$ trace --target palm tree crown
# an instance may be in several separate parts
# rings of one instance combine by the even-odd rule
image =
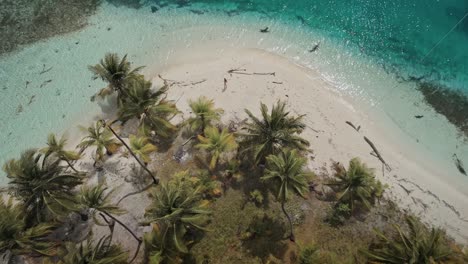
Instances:
[[[93,125],[86,129],[88,133],[81,142],[78,146],[83,150],[91,146],[96,146],[95,157],[95,161],[101,161],[104,157],[104,150],[106,150],[107,154],[111,154],[117,151],[120,146],[120,144],[113,136],[111,132],[98,121]]]
[[[128,253],[123,251],[119,245],[111,244],[111,237],[107,236],[102,238],[96,243],[89,239],[87,241],[80,244],[72,243],[66,243],[65,250],[66,248],[66,253],[62,256],[58,264],[128,264]]]
[[[102,89],[98,94],[99,96],[104,97],[115,91],[118,91],[119,102],[123,101],[123,100],[127,95],[126,86],[128,81],[137,78],[141,78],[139,71],[144,67],[138,67],[134,69],[131,69],[131,63],[127,61],[127,54],[120,60],[118,54],[114,53],[107,53],[103,59],[101,59],[100,63],[93,66],[88,67],[90,71],[94,73],[95,78],[100,78],[110,85],[106,88]]]
[[[172,239],[172,242],[177,250],[186,254],[188,250],[183,239],[185,234],[189,231],[202,230],[207,221],[207,215],[210,213],[204,207],[200,200],[200,188],[194,189],[189,187],[191,186],[181,181],[174,181],[167,184],[161,185],[159,190],[154,190],[151,194],[153,198],[152,203],[147,209],[145,215],[147,219],[146,223],[155,223],[167,227],[168,237]]]
[[[308,190],[308,181],[312,174],[304,172],[304,167],[306,164],[306,159],[299,156],[296,150],[283,150],[282,152],[276,155],[269,155],[266,159],[267,163],[266,166],[265,175],[261,178],[263,181],[272,182],[276,198],[281,204],[282,210],[288,220],[290,228],[290,240],[294,242],[295,240],[293,232],[292,221],[284,206],[287,201],[291,198],[291,195],[295,194],[304,197]]]
[[[282,149],[287,147],[305,151],[309,145],[308,141],[298,136],[304,130],[306,126],[302,121],[303,116],[293,117],[289,116],[289,112],[286,111],[286,106],[285,102],[278,101],[273,107],[269,115],[267,105],[262,103],[261,108],[262,120],[259,119],[252,114],[249,110],[245,110],[252,121],[246,124],[247,133],[243,135],[244,139],[241,143],[241,145],[244,150],[253,151],[256,164],[263,163],[265,158],[269,155],[279,153]]]
[[[71,161],[75,161],[79,159],[81,155],[78,153],[73,151],[69,151],[65,150],[65,147],[67,142],[67,138],[63,135],[58,141],[57,139],[55,135],[56,134],[51,133],[48,137],[47,142],[47,147],[41,149],[40,151],[44,153],[45,157],[46,160],[48,156],[52,155],[56,155],[59,159],[65,161],[76,173],[76,170],[71,163]]]
[[[190,100],[189,105],[192,111],[195,116],[188,119],[188,123],[192,131],[198,132],[199,131],[203,132],[207,126],[211,125],[211,122],[219,120],[221,115],[224,111],[222,109],[214,107],[214,101],[203,96],[201,96],[195,101]]]
[[[46,237],[51,233],[54,226],[52,224],[44,223],[28,228],[26,224],[26,217],[23,206],[19,204],[14,205],[12,199],[9,199],[7,203],[2,199],[0,199],[0,253],[10,250],[14,255],[29,254],[36,254],[40,255],[51,256],[55,254],[55,244],[47,241]]]
[[[296,194],[304,198],[308,190],[308,182],[312,174],[304,172],[304,167],[306,164],[306,159],[299,156],[296,150],[286,150],[276,155],[271,155],[267,157],[267,162],[265,174],[261,179],[265,181],[273,182],[276,192],[275,196],[279,202],[283,203],[289,200],[292,195]]]
[[[149,155],[157,150],[156,146],[150,143],[148,137],[144,136],[140,136],[130,135],[129,137],[130,147],[134,154],[138,156],[143,162],[148,163],[151,161]]]
[[[395,235],[392,239],[388,237],[378,230],[375,229],[379,242],[363,253],[368,256],[369,260],[381,263],[397,264],[404,263],[419,264],[440,263],[449,259],[452,253],[444,238],[444,234],[442,230],[433,228],[429,231],[418,219],[409,216],[405,219],[409,230],[405,231],[398,225],[394,225]]]
[[[172,103],[161,98],[168,90],[168,86],[164,86],[155,92],[151,91],[151,82],[145,80],[141,78],[139,79],[135,79],[129,82],[128,87],[128,94],[129,100],[126,101],[119,110],[119,120],[125,122],[133,118],[138,118],[140,121],[140,125],[144,126],[144,131],[148,130],[148,129],[153,131],[158,135],[164,137],[168,137],[175,131],[176,127],[167,120],[172,116],[178,113],[176,106]]]
[[[218,161],[222,154],[236,149],[237,148],[237,144],[235,140],[234,135],[228,132],[227,129],[224,129],[220,132],[218,128],[212,127],[207,127],[204,132],[204,136],[198,134],[198,139],[200,143],[196,145],[197,148],[206,150],[211,154],[210,169],[214,169],[218,163]]]
[[[45,221],[50,220],[51,216],[63,216],[77,209],[77,202],[74,194],[74,188],[82,183],[82,177],[78,174],[65,171],[63,167],[59,164],[60,160],[55,158],[42,161],[43,155],[33,150],[24,151],[19,160],[12,159],[5,164],[4,169],[9,179],[9,189],[13,196],[22,202],[28,216],[28,228],[32,224],[37,224]]]
[[[374,170],[369,168],[357,158],[353,158],[349,163],[349,167],[347,171],[342,165],[335,163],[333,167],[335,179],[328,183],[326,183],[338,193],[338,198],[339,202],[347,204],[352,211],[355,209],[356,203],[363,204],[366,208],[370,208],[375,201],[375,199],[382,196],[384,187],[380,181],[375,180]]]

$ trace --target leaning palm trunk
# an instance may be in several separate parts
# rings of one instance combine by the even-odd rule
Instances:
[[[112,220],[116,222],[129,232],[137,241],[138,243],[136,251],[129,263],[131,263],[134,261],[138,254],[142,243],[142,240],[127,226],[115,217],[110,214],[106,212],[102,212],[104,215],[112,219]]]
[[[79,173],[79,171],[75,168],[74,167],[71,162],[67,159],[64,159],[68,165],[74,172]]]
[[[290,235],[289,237],[290,241],[295,242],[295,237],[293,233],[293,229],[291,217],[289,215],[286,211],[284,207],[285,203],[283,203],[285,202],[281,203],[281,207],[283,212],[287,218],[289,223],[290,231]]]
[[[109,128],[109,129],[118,140],[126,147],[129,152],[135,159],[139,164],[151,177],[155,185],[159,184],[159,179],[156,177],[154,175],[138,158],[131,149],[121,137],[117,135],[117,134],[109,124],[108,126],[104,120],[102,120],[103,124]]]

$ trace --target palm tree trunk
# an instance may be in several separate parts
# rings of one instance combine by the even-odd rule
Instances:
[[[159,182],[159,179],[153,175],[153,174],[138,158],[131,149],[120,136],[118,136],[116,132],[112,129],[111,125],[107,125],[103,120],[104,125],[105,123],[106,125],[116,138],[126,147],[129,152],[136,160],[143,169],[150,175],[153,180],[153,182],[156,186]]]
[[[289,223],[290,229],[290,235],[289,237],[290,241],[295,242],[295,238],[293,232],[293,230],[292,221],[289,215],[286,211],[284,207],[285,203],[283,202],[282,201],[281,206],[282,210],[285,215],[287,218]]]
[[[64,159],[69,166],[74,172],[79,173],[79,171],[77,171],[68,159]]]
[[[107,216],[113,220],[118,223],[125,229],[138,241],[138,245],[135,253],[133,257],[130,261],[129,263],[132,263],[137,256],[141,246],[142,242],[142,240],[128,227],[119,220],[113,216],[106,212],[102,212],[103,214]]]

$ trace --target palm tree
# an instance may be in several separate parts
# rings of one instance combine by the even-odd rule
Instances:
[[[203,96],[201,96],[195,101],[190,100],[189,105],[191,109],[194,116],[189,118],[187,122],[190,126],[191,130],[197,133],[203,133],[206,127],[211,125],[211,121],[218,121],[223,113],[223,109],[219,108],[214,108],[214,101]]]
[[[109,129],[109,130],[121,143],[121,144],[125,146],[125,147],[129,152],[135,159],[144,170],[149,174],[153,181],[153,184],[157,185],[159,182],[159,178],[156,177],[148,168],[145,164],[143,164],[133,151],[131,147],[118,135],[112,127],[112,122],[108,124],[105,120],[99,120],[101,121],[97,121],[103,126]]]
[[[103,237],[96,243],[89,239],[87,241],[80,244],[72,243],[66,243],[65,248],[66,253],[61,257],[57,264],[127,264],[128,253],[123,251],[120,245],[111,244],[111,236],[106,236],[108,237]],[[50,260],[49,263],[53,263]]]
[[[142,77],[138,72],[144,67],[138,67],[134,69],[131,69],[131,63],[127,61],[127,54],[120,60],[118,54],[114,53],[106,53],[104,59],[101,59],[100,63],[93,66],[88,66],[89,70],[94,73],[94,78],[100,78],[104,81],[108,83],[108,87],[102,89],[97,95],[104,97],[110,94],[115,91],[118,93],[118,102],[122,103],[127,96],[126,86],[129,80],[141,78]]]
[[[207,127],[204,131],[204,135],[198,135],[198,139],[200,143],[196,145],[196,148],[203,149],[209,152],[211,156],[211,159],[209,167],[212,171],[216,166],[222,154],[237,149],[237,144],[235,140],[234,135],[228,132],[227,129],[224,129],[220,132],[218,128],[212,127]]]
[[[288,220],[290,228],[290,240],[294,242],[295,240],[293,232],[292,222],[291,218],[284,208],[286,202],[295,194],[305,198],[305,195],[308,191],[308,181],[312,174],[304,172],[303,168],[306,164],[306,159],[299,156],[296,150],[283,150],[282,152],[276,155],[271,155],[266,158],[267,163],[265,173],[261,179],[271,183],[277,200],[281,205],[282,210]]]
[[[45,160],[51,155],[56,155],[60,160],[65,161],[68,165],[73,171],[78,172],[73,166],[71,162],[71,161],[75,161],[80,159],[81,155],[80,154],[73,151],[67,151],[64,149],[67,142],[67,138],[63,135],[58,141],[55,135],[55,134],[52,133],[48,135],[47,143],[47,147],[44,148],[39,151],[43,152],[45,155],[44,160]]]
[[[147,164],[151,161],[149,157],[149,155],[157,150],[157,147],[149,142],[149,138],[145,136],[140,136],[130,135],[129,137],[130,147],[137,157],[141,159],[145,164]]]
[[[200,230],[204,230],[203,226],[207,223],[207,216],[210,212],[205,209],[203,204],[200,200],[200,188],[194,189],[188,184],[181,181],[174,181],[162,185],[159,190],[154,190],[151,192],[152,202],[150,206],[146,209],[145,216],[147,220],[141,224],[150,224],[152,223],[167,227],[164,232],[168,232],[166,236],[172,240],[171,242],[174,246],[176,250],[182,253],[187,253],[188,250],[184,236],[193,231]]]
[[[113,138],[112,132],[107,129],[99,120],[94,125],[87,128],[88,135],[84,138],[78,146],[83,152],[87,148],[91,146],[96,146],[95,156],[95,160],[94,167],[98,161],[102,161],[104,157],[104,149],[109,156],[116,152],[119,147],[120,147],[120,143]]]
[[[152,230],[144,235],[145,255],[145,263],[155,264],[166,263],[181,263],[179,256],[179,252],[175,249],[174,243],[173,234],[171,234],[172,229],[168,227],[168,226],[161,222],[161,223],[152,225]]]
[[[56,216],[65,216],[72,211],[76,211],[78,206],[74,191],[75,187],[82,183],[82,176],[76,173],[67,171],[61,166],[59,159],[49,159],[45,162],[40,161],[45,157],[34,150],[28,150],[23,152],[19,160],[12,159],[5,164],[4,169],[9,179],[9,192],[23,204],[27,217],[26,223],[28,227],[45,222]]]
[[[88,210],[97,224],[100,224],[100,222],[97,218],[97,213],[107,222],[107,217],[111,219],[119,224],[125,229],[137,240],[138,244],[137,249],[133,258],[132,257],[132,262],[136,257],[137,255],[142,242],[142,241],[132,230],[119,220],[112,214],[119,215],[126,213],[124,210],[122,210],[116,205],[111,202],[110,198],[112,194],[112,190],[106,194],[107,189],[101,185],[98,185],[93,187],[83,187],[81,191],[79,199],[82,206]]]
[[[289,116],[289,112],[285,109],[286,105],[285,102],[278,101],[273,107],[269,115],[267,105],[261,103],[261,108],[262,120],[259,119],[252,114],[249,110],[245,109],[246,114],[250,117],[251,121],[246,124],[246,133],[242,142],[241,141],[241,146],[244,151],[253,151],[255,164],[264,164],[266,157],[271,154],[276,154],[285,148],[294,148],[300,150],[306,150],[309,145],[308,141],[298,136],[304,130],[306,126],[302,121],[303,115],[296,117]]]
[[[394,224],[395,236],[390,238],[378,230],[374,230],[378,239],[378,243],[371,246],[369,250],[362,251],[370,260],[380,263],[398,264],[403,263],[441,263],[448,260],[453,253],[448,246],[442,230],[433,228],[429,231],[419,220],[411,216],[406,217],[407,230],[399,225]]]
[[[169,137],[177,129],[174,125],[170,123],[169,119],[179,112],[174,104],[160,97],[167,92],[169,86],[164,86],[155,92],[151,91],[151,82],[147,81],[142,78],[131,80],[128,85],[128,96],[129,100],[125,101],[119,110],[118,117],[120,121],[125,122],[133,118],[138,118],[140,121],[140,126],[144,126],[144,131],[151,130],[157,135],[164,137]]]
[[[337,178],[326,184],[338,192],[338,199],[339,203],[343,203],[348,205],[352,213],[355,209],[356,203],[363,204],[366,208],[370,208],[375,201],[376,198],[380,198],[382,196],[384,188],[380,181],[375,180],[374,170],[369,168],[357,158],[353,158],[349,163],[348,171],[338,163],[333,164],[334,176]]]
[[[47,241],[46,237],[52,232],[54,225],[47,223],[42,223],[28,228],[26,222],[26,216],[22,204],[13,204],[13,200],[10,198],[7,203],[2,199],[0,199],[0,254],[8,250],[14,255],[33,254],[47,256],[53,256],[56,252],[54,243]]]

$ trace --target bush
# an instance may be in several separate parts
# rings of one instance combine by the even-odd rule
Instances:
[[[344,224],[347,219],[351,216],[351,209],[350,209],[348,204],[342,203],[336,203],[333,207],[331,211],[329,213],[326,219],[326,222],[333,226],[339,226]]]

